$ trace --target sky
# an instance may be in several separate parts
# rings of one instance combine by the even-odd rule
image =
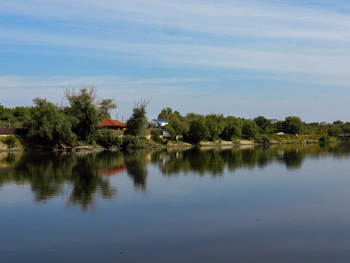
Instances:
[[[129,119],[136,100],[144,98],[152,100],[147,108],[149,119],[156,118],[161,109],[169,107],[184,114],[191,112],[206,114],[214,113],[249,118],[260,116],[282,120],[288,116],[298,116],[306,122],[332,122],[336,120],[349,121],[350,79],[350,2],[341,0],[317,1],[293,0],[220,0],[115,0],[0,0],[0,103],[7,107],[34,105],[31,100],[36,97],[45,98],[60,105],[65,105],[64,89],[93,85],[97,87],[99,98],[113,98],[119,107],[112,113],[112,117],[121,120]]]

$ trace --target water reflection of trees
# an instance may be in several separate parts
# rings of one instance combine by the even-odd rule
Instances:
[[[149,153],[140,150],[138,151],[131,151],[125,152],[123,153],[124,161],[126,165],[128,175],[133,179],[134,185],[136,188],[144,190],[146,186],[146,179],[148,174],[147,165],[149,162]]]
[[[259,147],[254,147],[243,149],[238,147],[227,149],[193,149],[182,151],[167,151],[165,150],[153,153],[151,159],[154,164],[157,164],[162,173],[166,175],[176,175],[181,173],[185,174],[192,172],[201,175],[208,173],[215,177],[223,174],[226,168],[228,171],[232,172],[239,168],[247,168],[251,169],[257,167],[263,167],[273,162],[284,164],[287,169],[295,169],[300,168],[304,160],[307,156],[311,158],[319,158],[325,154],[331,154],[336,158],[346,155],[350,155],[350,150],[349,146],[343,145],[332,145],[324,146],[318,145],[292,145],[274,146],[269,148]]]
[[[116,193],[116,189],[110,186],[108,179],[99,176],[98,172],[98,168],[105,166],[111,166],[119,159],[115,156],[113,158],[103,153],[98,153],[83,155],[64,155],[52,153],[38,154],[31,154],[27,153],[19,155],[9,153],[1,162],[6,164],[5,169],[0,169],[0,187],[7,183],[13,182],[17,184],[29,184],[34,194],[34,199],[38,202],[47,200],[56,196],[64,194],[66,186],[70,186],[71,190],[68,200],[68,206],[79,206],[84,210],[95,207],[95,199],[100,196],[104,198],[112,198]]]
[[[77,206],[85,210],[95,208],[97,198],[114,198],[117,190],[111,186],[107,176],[115,175],[125,171],[132,180],[136,189],[145,190],[148,173],[148,163],[152,162],[165,175],[169,176],[192,173],[202,176],[208,174],[212,176],[222,176],[226,170],[233,173],[236,169],[245,168],[252,169],[256,167],[264,167],[274,162],[282,164],[288,169],[298,169],[306,158],[322,158],[322,156],[331,154],[335,159],[350,155],[350,147],[346,145],[310,145],[289,145],[287,146],[276,146],[268,148],[259,147],[243,149],[239,148],[219,149],[209,149],[169,150],[165,149],[151,152],[140,151],[109,153],[105,152],[86,154],[68,154],[46,153],[37,154],[27,153],[18,154],[6,153],[0,153],[0,188],[6,184],[11,183],[30,185],[34,196],[34,200],[38,202],[48,200],[56,196],[68,194],[67,202],[68,206]]]

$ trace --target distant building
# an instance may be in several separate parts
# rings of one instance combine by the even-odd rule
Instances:
[[[271,123],[275,123],[279,121],[280,120],[274,119],[268,119]]]
[[[154,119],[152,120],[156,127],[162,127],[168,124],[167,120],[159,119]]]
[[[115,134],[122,135],[126,132],[127,128],[126,124],[115,120],[109,119],[103,119],[98,125],[99,128],[101,129],[105,128],[106,129],[111,129],[115,131]]]

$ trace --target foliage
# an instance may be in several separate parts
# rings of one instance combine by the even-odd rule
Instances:
[[[168,107],[168,108],[165,109],[164,107],[160,113],[157,118],[160,120],[169,120],[171,116],[173,113],[172,109]]]
[[[273,124],[273,128],[275,133],[282,132],[286,131],[285,130],[284,125],[284,121],[279,121],[277,122],[276,122]]]
[[[269,127],[270,129],[271,125],[271,121],[270,121],[264,117],[263,116],[259,116],[259,117],[254,118],[255,123],[259,126],[260,130],[260,132],[266,132]]]
[[[342,129],[338,126],[333,126],[329,128],[327,132],[328,135],[333,137],[337,137],[342,133]]]
[[[345,123],[342,127],[343,134],[344,133],[349,134],[350,132],[350,123]]]
[[[243,124],[241,120],[232,116],[228,116],[225,120],[225,126],[220,136],[224,139],[227,140],[232,140],[235,138],[240,138],[242,134],[242,126]]]
[[[269,146],[271,144],[271,140],[268,136],[264,135],[263,136],[259,136],[256,138],[256,142],[260,144],[265,146]]]
[[[259,128],[255,122],[256,121],[250,120],[244,120],[244,122],[242,128],[242,135],[243,137],[248,139],[255,138],[258,133],[259,129]]]
[[[117,108],[117,106],[112,99],[104,99],[99,103],[98,108],[98,119],[101,120],[105,119],[109,119],[111,118],[110,111]]]
[[[133,113],[129,120],[126,122],[130,134],[136,136],[141,136],[145,135],[147,127],[147,123],[148,123],[146,115],[146,108],[150,101],[151,100],[145,99],[141,99],[135,106],[133,110]]]
[[[120,147],[122,143],[122,139],[121,137],[116,135],[113,130],[109,129],[104,129],[100,131],[99,131],[96,136],[96,142],[102,146],[106,148],[111,147]]]
[[[182,135],[186,134],[189,130],[189,126],[187,121],[183,118],[182,118],[180,114],[176,114],[179,112],[174,112],[170,117],[168,125],[174,130],[176,136],[177,135]]]
[[[206,116],[206,125],[209,131],[209,139],[212,141],[218,140],[219,139],[219,135],[221,134],[225,127],[224,116],[222,115],[211,114]]]
[[[167,131],[169,134],[171,138],[171,139],[175,139],[176,135],[176,133],[173,127],[168,124],[164,126],[163,127],[164,131]]]
[[[72,126],[76,121],[75,119],[68,116],[63,113],[60,108],[52,103],[46,101],[45,99],[36,98],[33,100],[35,107],[31,113],[30,119],[25,123],[25,126],[28,130],[27,139],[33,142],[51,145],[59,143],[71,145],[75,142],[76,138],[75,134],[72,131]]]
[[[16,136],[12,135],[8,136],[7,136],[2,140],[5,145],[6,145],[8,149],[13,149],[19,142],[18,138]]]
[[[336,121],[335,122],[334,120],[333,125],[343,125],[344,123],[342,121],[338,120]]]
[[[210,135],[209,131],[206,125],[205,126],[205,121],[202,119],[194,119],[194,120],[190,122],[190,126],[189,131],[187,135],[188,140],[191,142],[195,143],[199,143],[200,141],[208,139]]]
[[[77,119],[77,123],[74,125],[73,130],[78,137],[83,140],[87,141],[88,139],[96,130],[98,122],[105,118],[110,118],[110,110],[114,109],[118,106],[110,99],[104,99],[97,103],[97,98],[96,89],[93,85],[88,87],[84,86],[78,91],[80,92],[75,92],[74,88],[65,91],[65,96],[69,103],[70,107],[66,109],[66,113],[72,116]]]
[[[78,137],[83,140],[87,140],[90,134],[92,134],[95,132],[99,119],[97,107],[94,104],[96,96],[96,89],[92,86],[88,87],[90,88],[84,87],[80,89],[79,93],[76,93],[74,89],[65,91],[65,96],[71,106],[67,110],[70,115],[76,117],[77,121],[76,125],[74,125],[73,130]]]
[[[328,135],[324,135],[320,137],[319,142],[322,143],[330,143],[331,140],[329,136]]]
[[[152,130],[151,133],[151,138],[154,142],[161,143],[162,141],[162,139],[160,138],[158,133],[157,130]]]
[[[136,137],[131,135],[125,135],[127,136],[123,136],[122,141],[121,147],[124,149],[140,148],[142,145],[139,139],[139,138]]]
[[[284,132],[291,134],[297,134],[301,132],[303,124],[300,118],[298,117],[292,116],[290,116],[285,118],[284,127]]]

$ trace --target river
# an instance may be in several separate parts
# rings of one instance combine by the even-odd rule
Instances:
[[[0,262],[51,262],[212,262],[349,262],[350,255],[350,147],[345,145],[286,145],[267,148],[189,149],[166,149],[155,151],[141,151],[109,153],[105,152],[84,154],[33,153],[0,153]]]

